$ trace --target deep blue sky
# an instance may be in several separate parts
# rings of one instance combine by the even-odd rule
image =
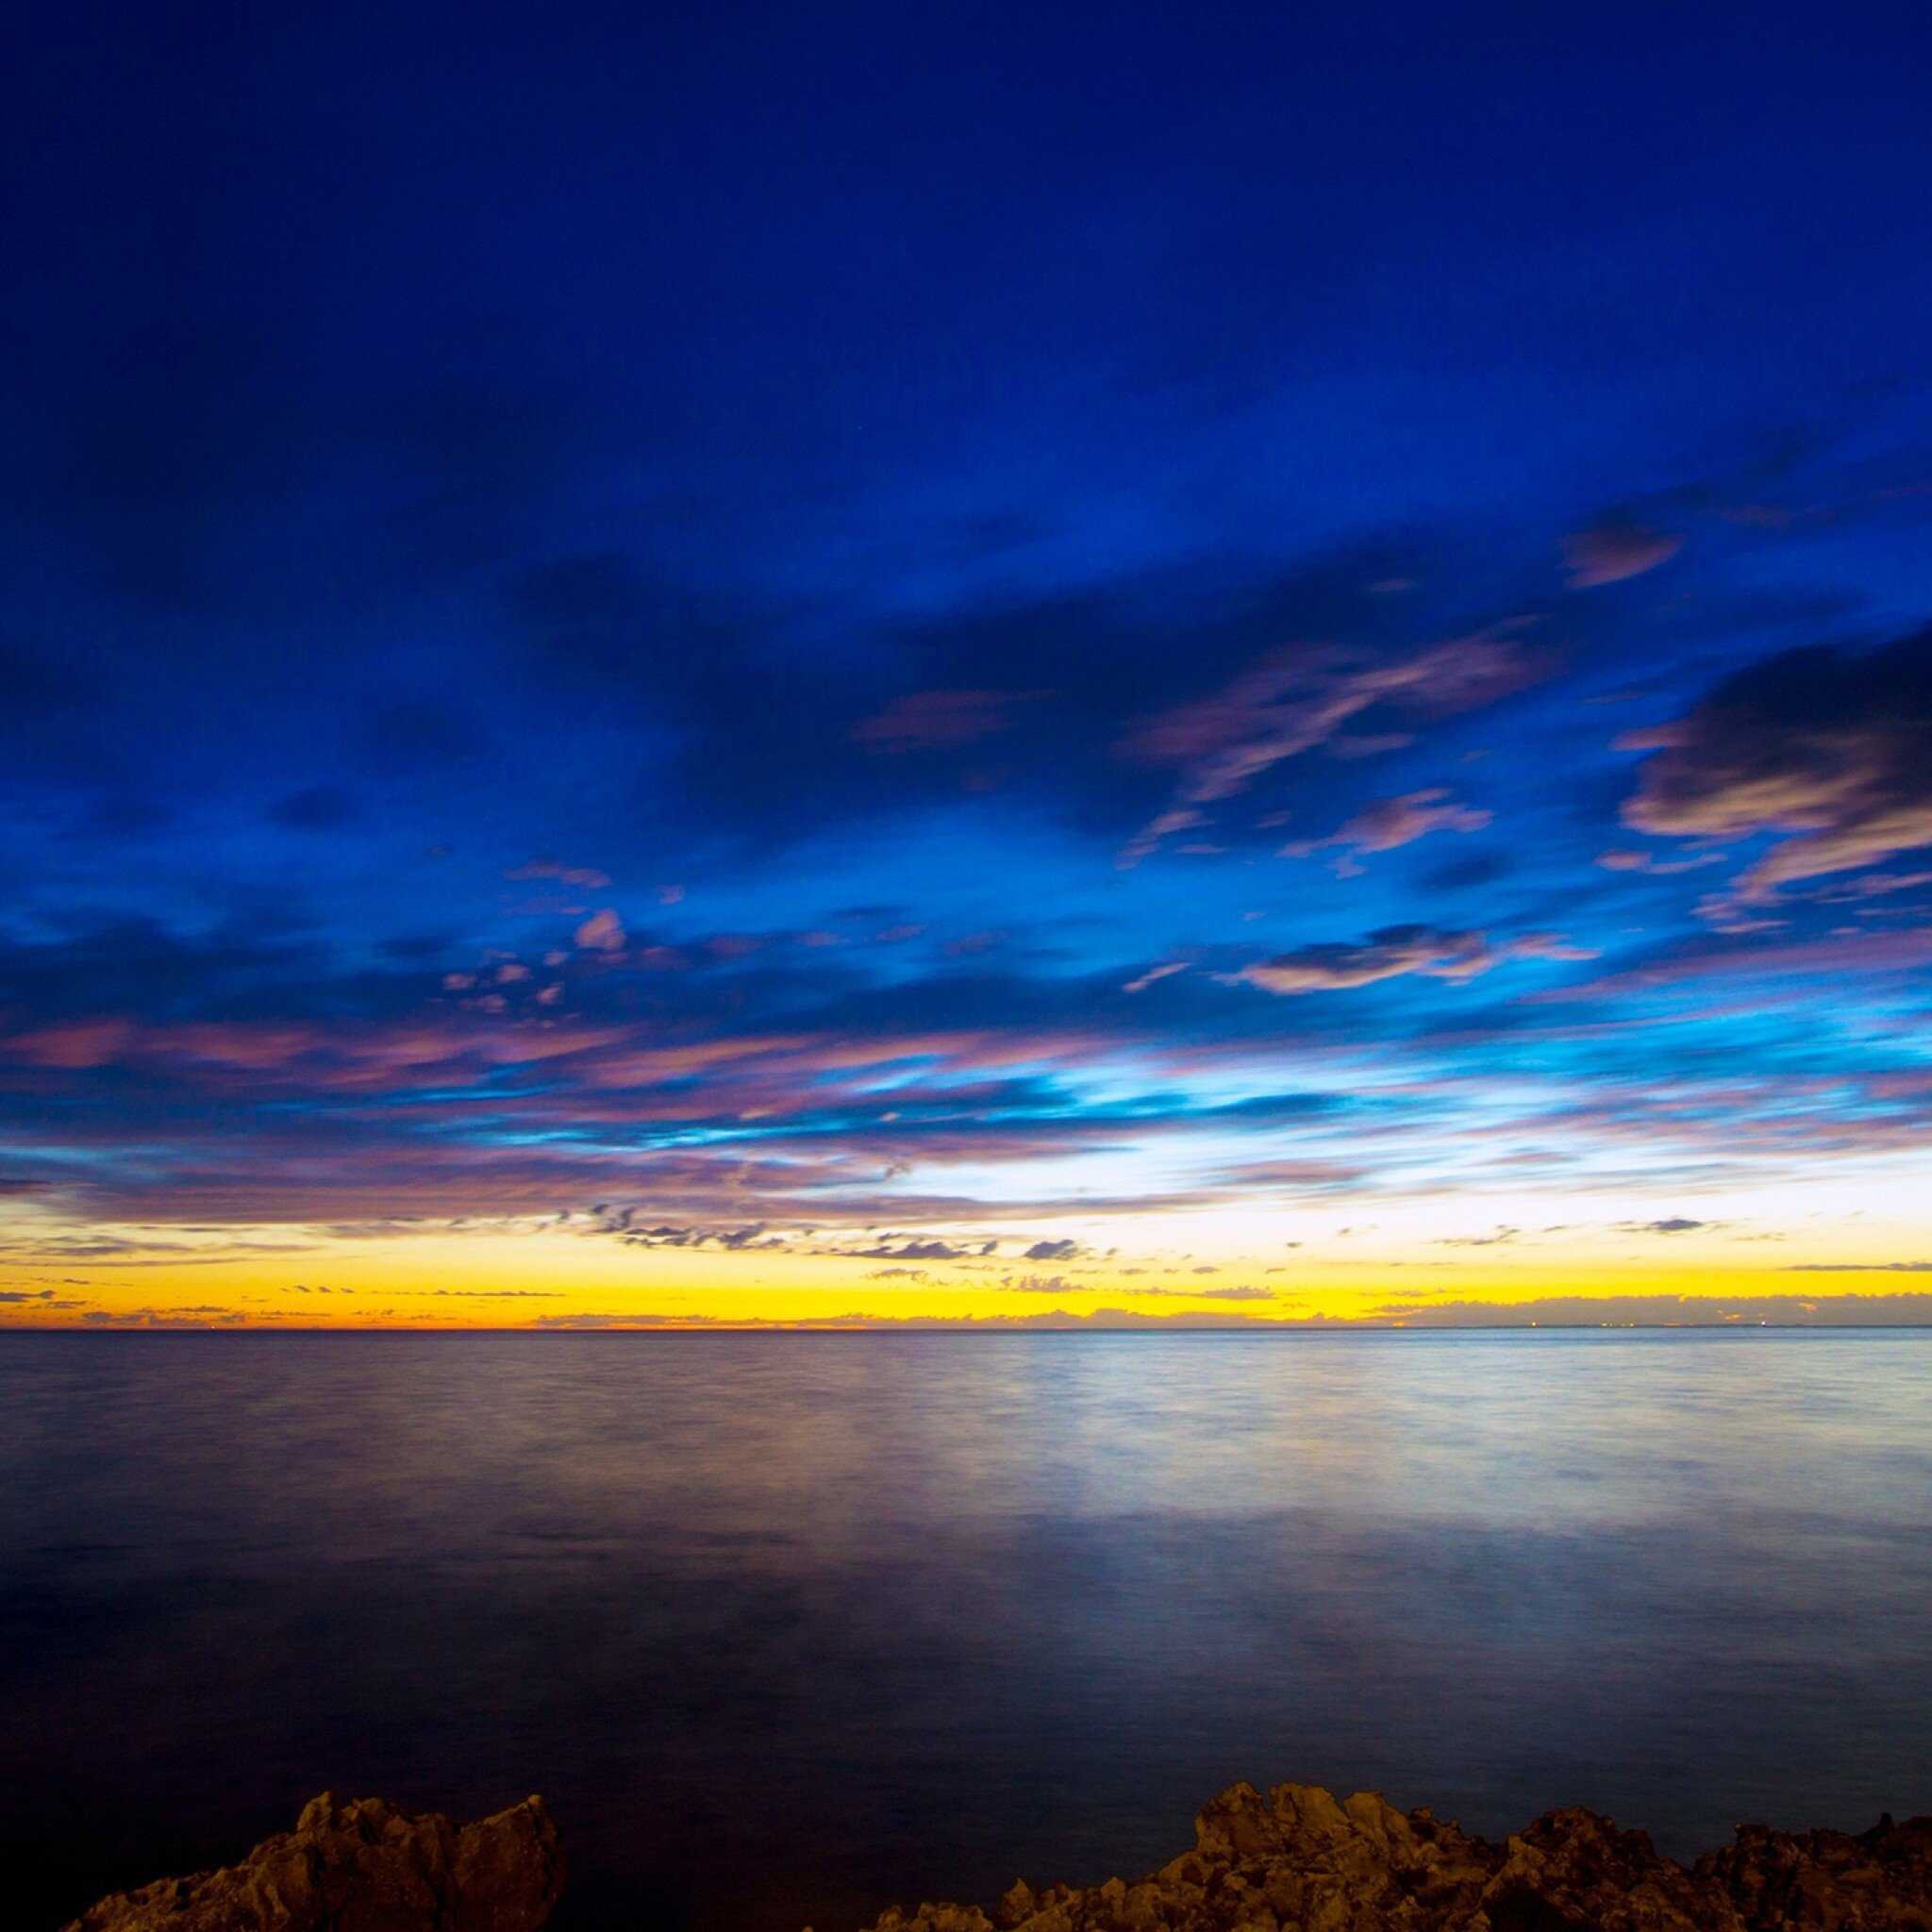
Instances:
[[[1386,1255],[1533,1241],[1524,1191],[1641,1266],[1642,1232],[1814,1242],[1804,1266],[1912,1262],[1909,1168],[1932,1130],[1924,967],[1932,946],[1932,432],[1929,28],[1905,10],[1632,9],[45,8],[20,30],[5,88],[6,344],[0,380],[0,1167],[11,1267],[150,1260],[188,1224],[211,1257],[268,1224],[337,1243],[465,1217],[576,1217],[588,1241],[712,1255],[748,1227],[794,1255],[973,1259],[981,1305],[1035,1245],[1108,1287],[1169,1211],[1257,1275],[1393,1196],[1412,1204]],[[1823,1183],[1809,1234],[1761,1211],[1783,1189]]]

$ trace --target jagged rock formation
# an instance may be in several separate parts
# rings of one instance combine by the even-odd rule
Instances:
[[[1196,1818],[1196,1846],[1132,1885],[1116,1878],[1091,1888],[1014,1886],[991,1912],[953,1904],[888,1910],[872,1932],[1932,1932],[1932,1817],[1881,1824],[1858,1837],[1825,1830],[1796,1836],[1746,1825],[1731,1847],[1707,1855],[1688,1869],[1657,1854],[1647,1836],[1574,1807],[1551,1812],[1498,1846],[1420,1809],[1404,1815],[1373,1793],[1339,1801],[1321,1788],[1283,1784],[1265,1796],[1243,1782],[1220,1794]]]
[[[1319,1787],[1280,1784],[1266,1796],[1240,1783],[1211,1801],[1196,1819],[1194,1847],[1141,1880],[1088,1887],[1015,1885],[991,1911],[950,1904],[888,1910],[872,1932],[1932,1932],[1932,1817],[1880,1824],[1858,1837],[1826,1830],[1795,1835],[1743,1825],[1731,1845],[1685,1867],[1656,1854],[1648,1838],[1579,1807],[1552,1811],[1497,1846],[1420,1808],[1405,1815],[1370,1792],[1339,1801]],[[563,1864],[555,1826],[539,1797],[459,1828],[441,1815],[403,1813],[377,1798],[345,1802],[325,1793],[304,1808],[293,1831],[267,1840],[238,1866],[151,1884],[96,1904],[65,1932],[539,1932],[562,1890]]]
[[[562,1888],[563,1863],[555,1826],[540,1797],[458,1828],[441,1814],[408,1814],[376,1798],[344,1802],[326,1792],[305,1807],[293,1831],[268,1839],[239,1865],[158,1882],[101,1901],[66,1927],[66,1932],[536,1932],[548,1919]]]

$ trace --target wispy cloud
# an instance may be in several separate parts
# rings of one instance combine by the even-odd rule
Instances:
[[[1317,943],[1244,967],[1236,976],[1273,993],[1300,994],[1352,989],[1412,974],[1454,981],[1473,979],[1514,959],[1577,960],[1594,956],[1553,934],[1526,934],[1493,943],[1481,932],[1446,930],[1422,925],[1384,927],[1357,943]]]
[[[1174,803],[1146,824],[1121,855],[1128,864],[1145,857],[1175,833],[1206,823],[1207,808],[1237,795],[1269,771],[1335,739],[1351,721],[1375,708],[1425,718],[1454,715],[1493,703],[1547,675],[1544,663],[1514,638],[1501,633],[1462,637],[1391,661],[1364,661],[1334,647],[1307,646],[1277,652],[1219,691],[1142,723],[1124,739],[1123,749],[1130,756],[1180,769]]]
[[[1492,812],[1458,805],[1446,788],[1432,788],[1373,803],[1343,823],[1332,835],[1320,839],[1292,842],[1283,848],[1284,856],[1306,857],[1327,848],[1340,848],[1344,854],[1377,853],[1397,849],[1437,832],[1467,833],[1481,830],[1492,823]]]
[[[1590,589],[1624,581],[1655,569],[1673,558],[1682,547],[1682,538],[1670,533],[1647,529],[1627,522],[1608,521],[1574,532],[1564,542],[1572,588]]]

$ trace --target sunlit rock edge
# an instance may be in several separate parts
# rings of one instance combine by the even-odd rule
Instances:
[[[344,1801],[325,1792],[305,1807],[293,1830],[265,1840],[239,1865],[153,1883],[103,1900],[70,1924],[65,1932],[535,1932],[546,1923],[563,1887],[564,1866],[556,1827],[540,1797],[459,1827],[439,1814],[408,1814],[376,1798]]]
[[[1499,1845],[1466,1833],[1423,1807],[1406,1814],[1366,1791],[1340,1801],[1322,1788],[1283,1783],[1265,1795],[1243,1782],[1216,1796],[1196,1818],[1194,1846],[1142,1878],[1084,1887],[1016,1885],[991,1908],[940,1903],[886,1911],[871,1932],[1932,1932],[1932,1817],[1895,1825],[1889,1817],[1864,1835],[1740,1826],[1733,1843],[1685,1867],[1656,1853],[1648,1837],[1579,1807],[1552,1810]]]
[[[1932,1932],[1932,1818],[1881,1822],[1864,1834],[1740,1826],[1733,1843],[1684,1866],[1657,1854],[1647,1836],[1577,1807],[1550,1811],[1499,1844],[1467,1833],[1424,1807],[1404,1814],[1372,1792],[1339,1800],[1322,1788],[1282,1783],[1265,1794],[1242,1782],[1216,1796],[1196,1817],[1194,1845],[1144,1877],[1089,1886],[1016,1884],[992,1907],[937,1903],[886,1910],[869,1932]],[[564,1864],[557,1829],[540,1797],[460,1827],[439,1814],[408,1814],[377,1799],[344,1801],[325,1792],[304,1808],[293,1831],[268,1839],[238,1865],[150,1884],[91,1907],[65,1932],[540,1932],[563,1890]]]

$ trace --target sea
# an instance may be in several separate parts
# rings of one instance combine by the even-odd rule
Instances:
[[[0,1337],[0,1850],[8,1925],[43,1932],[109,1890],[235,1859],[324,1789],[474,1817],[541,1791],[558,1817],[573,1873],[558,1932],[851,1932],[895,1900],[991,1900],[1012,1881],[1135,1875],[1186,1846],[1197,1805],[1236,1778],[1372,1789],[1498,1835],[1561,1803],[1595,1807],[1686,1857],[1747,1820],[1850,1828],[1932,1808],[1932,1332],[1738,1331],[936,1334],[7,1334]]]

